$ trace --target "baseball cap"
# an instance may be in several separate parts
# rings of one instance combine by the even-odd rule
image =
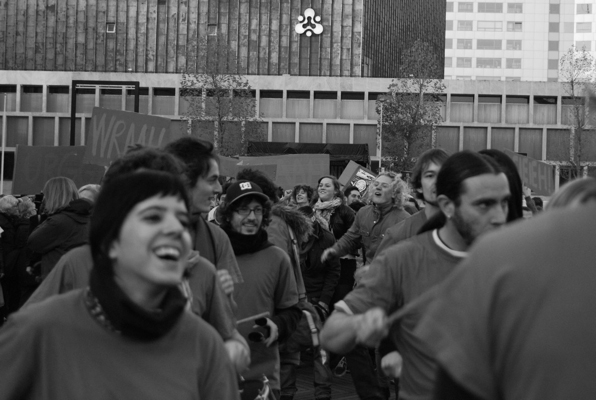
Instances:
[[[255,183],[250,181],[244,180],[234,182],[227,190],[225,203],[231,204],[241,198],[249,195],[253,195],[259,197],[265,201],[269,200],[269,197],[265,195],[260,187]]]

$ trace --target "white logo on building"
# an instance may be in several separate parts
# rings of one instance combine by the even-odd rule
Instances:
[[[304,16],[298,16],[299,23],[295,26],[295,30],[298,34],[302,34],[306,32],[306,35],[310,37],[313,33],[317,35],[321,34],[323,31],[323,25],[319,23],[321,22],[321,16],[315,16],[315,11],[311,8],[309,8],[304,11]]]
[[[245,183],[240,183],[240,185],[239,185],[241,190],[247,190],[252,189],[250,182],[243,182]]]

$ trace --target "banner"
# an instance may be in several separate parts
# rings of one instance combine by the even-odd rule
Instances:
[[[110,162],[118,158],[125,153],[128,148],[138,144],[148,147],[161,148],[175,138],[170,131],[170,119],[129,112],[106,109],[94,107],[89,131],[86,136],[86,153],[84,163],[109,166]]]
[[[241,170],[243,166],[251,168],[260,165],[264,167],[268,165],[276,165],[276,177],[273,182],[285,189],[290,189],[299,184],[306,184],[312,187],[316,187],[318,179],[322,176],[329,174],[329,154],[296,154],[294,155],[264,156],[262,157],[240,157],[241,162],[238,166]]]
[[[241,160],[229,157],[222,156],[218,156],[219,160],[219,175],[227,177],[235,177],[238,169],[237,165]]]
[[[530,157],[524,156],[509,150],[503,150],[513,161],[516,165],[523,183],[535,192],[533,193],[540,196],[551,196],[555,190],[555,167],[551,165],[534,159]]]
[[[17,145],[15,153],[15,164],[12,191],[13,194],[36,194],[41,192],[46,182],[52,177],[63,176],[72,179],[78,187],[88,184],[99,184],[105,171],[105,167],[83,163],[85,152],[85,146],[25,146]]]
[[[338,180],[344,187],[351,185],[356,186],[362,195],[367,189],[369,184],[376,179],[377,175],[370,170],[360,165],[353,161],[350,161],[342,173]]]

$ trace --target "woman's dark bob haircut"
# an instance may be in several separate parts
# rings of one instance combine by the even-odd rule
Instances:
[[[170,173],[146,170],[139,171],[115,177],[103,185],[97,199],[90,223],[90,242],[93,259],[96,265],[100,258],[104,262],[108,260],[108,252],[111,244],[119,238],[122,225],[130,212],[137,204],[154,196],[164,197],[169,196],[177,197],[183,201],[189,211],[189,198],[183,183],[180,178]]]

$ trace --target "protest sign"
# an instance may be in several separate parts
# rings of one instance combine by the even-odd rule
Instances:
[[[232,157],[219,156],[219,175],[227,177],[235,177],[237,172],[237,165],[240,161],[239,159],[231,158]]]
[[[276,165],[276,177],[274,181],[277,185],[287,189],[292,188],[298,184],[307,184],[315,188],[318,180],[321,176],[329,174],[329,154],[296,154],[294,155],[264,156],[262,157],[240,157],[241,163],[238,168],[247,167],[251,168],[254,166],[260,165],[264,167],[268,165]]]
[[[162,148],[174,138],[170,131],[170,119],[129,112],[106,109],[94,107],[89,131],[86,136],[86,153],[84,163],[109,166],[110,162],[124,154],[129,147],[139,144],[147,147]]]
[[[360,165],[353,161],[350,161],[342,173],[338,180],[343,186],[347,186],[351,185],[356,186],[362,195],[365,192],[371,182],[378,176],[370,170]]]
[[[516,165],[521,178],[524,184],[534,191],[534,194],[542,196],[551,196],[555,190],[555,167],[551,165],[534,159],[530,157],[524,156],[509,150],[503,150],[513,161]]]
[[[105,171],[104,167],[95,165],[83,164],[85,146],[25,146],[17,145],[15,155],[15,164],[12,191],[13,194],[35,194],[41,192],[46,182],[52,177],[63,176],[72,179],[78,187],[87,184],[99,184]]]

